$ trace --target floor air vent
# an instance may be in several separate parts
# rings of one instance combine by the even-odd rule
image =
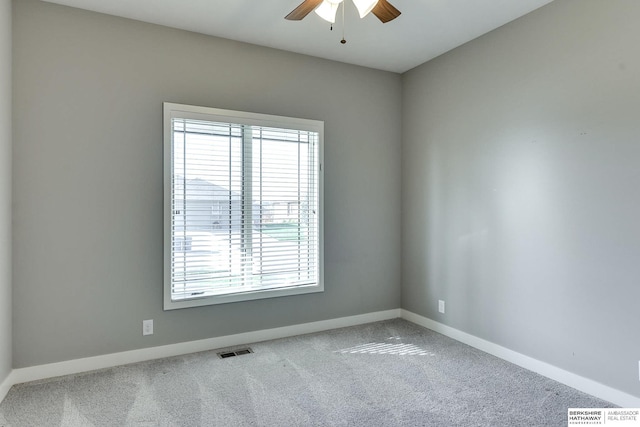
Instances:
[[[229,351],[221,352],[217,353],[218,357],[222,359],[232,357],[248,354],[253,353],[253,349],[246,347],[248,348],[244,348],[233,351]]]

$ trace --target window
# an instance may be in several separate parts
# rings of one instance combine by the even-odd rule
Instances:
[[[166,103],[164,107],[164,217],[164,309],[173,309],[254,299],[323,291],[322,200],[322,154],[323,122]]]

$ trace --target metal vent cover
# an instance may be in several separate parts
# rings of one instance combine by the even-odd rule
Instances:
[[[232,357],[248,354],[253,353],[252,349],[248,347],[244,348],[243,348],[232,351],[227,351],[219,352],[217,353],[218,357],[222,359]]]

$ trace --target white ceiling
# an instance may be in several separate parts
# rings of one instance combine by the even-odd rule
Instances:
[[[342,31],[341,20],[337,20],[333,30],[313,12],[301,21],[288,21],[283,18],[303,0],[44,0],[51,2],[220,37],[393,72],[403,72],[551,2],[553,0],[388,0],[403,13],[393,21],[383,24],[372,14],[360,20],[352,1],[346,0],[345,19],[345,36],[347,43],[341,45]]]

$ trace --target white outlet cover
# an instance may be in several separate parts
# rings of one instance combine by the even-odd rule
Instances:
[[[439,305],[438,305],[440,314],[441,313],[445,313],[445,301],[441,300],[439,300]]]
[[[153,319],[149,319],[151,320],[143,320],[143,336],[150,335],[154,334],[153,333]]]

